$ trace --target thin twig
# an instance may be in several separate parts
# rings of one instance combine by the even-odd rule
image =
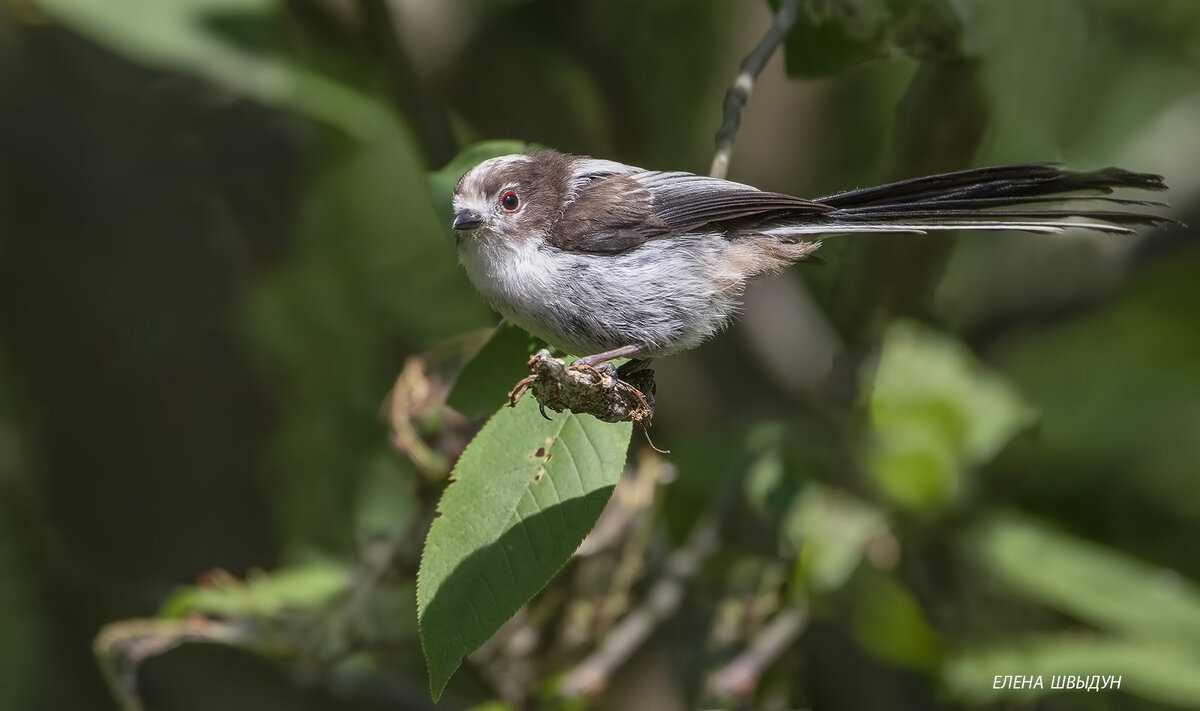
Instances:
[[[711,177],[725,178],[728,172],[734,141],[741,122],[741,112],[749,97],[757,78],[770,58],[785,38],[796,20],[799,0],[781,0],[778,10],[771,25],[756,47],[742,61],[739,74],[725,95],[723,121],[715,136],[717,147],[710,172]]]
[[[716,547],[723,511],[717,510],[697,524],[685,546],[674,551],[667,560],[663,574],[653,585],[642,603],[615,626],[596,650],[565,675],[559,683],[559,694],[565,697],[593,696],[602,691],[613,674],[644,642],[658,625],[677,610],[683,598],[684,586],[698,571]]]
[[[713,673],[708,682],[709,691],[719,698],[748,697],[754,690],[763,673],[781,654],[787,650],[803,631],[808,621],[807,608],[798,606],[786,609],[773,617],[754,639],[749,647],[731,661]]]

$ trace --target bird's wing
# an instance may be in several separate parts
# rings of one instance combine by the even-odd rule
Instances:
[[[649,240],[670,235],[719,230],[738,230],[766,220],[826,213],[836,209],[830,206],[782,194],[763,191],[744,184],[682,172],[645,171],[609,161],[588,160],[581,163],[573,178],[570,199],[550,239],[551,244],[563,249],[599,252],[625,251]]]

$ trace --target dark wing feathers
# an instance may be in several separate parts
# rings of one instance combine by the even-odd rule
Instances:
[[[1056,164],[1034,163],[978,168],[923,177],[840,193],[813,201],[760,190],[739,183],[681,172],[630,171],[613,174],[580,176],[578,194],[568,202],[548,242],[563,249],[598,252],[623,251],[664,236],[707,231],[725,231],[732,234],[757,228],[781,236],[849,231],[886,231],[889,226],[913,229],[944,229],[961,223],[965,228],[1022,229],[1021,224],[1052,232],[1069,225],[1058,221],[1074,217],[1111,224],[1088,224],[1088,228],[1114,232],[1130,232],[1128,225],[1154,225],[1172,220],[1150,213],[1085,207],[1050,209],[1019,206],[1077,201],[1114,205],[1164,207],[1163,202],[1107,197],[1116,187],[1160,191],[1167,188],[1160,176],[1110,168],[1089,172],[1068,171]],[[1071,194],[1088,190],[1092,195]]]
[[[1034,163],[971,169],[912,179],[835,194],[817,201],[846,211],[876,205],[971,199],[1030,198],[1088,190],[1109,194],[1116,188],[1130,188],[1159,191],[1167,189],[1161,176],[1130,172],[1116,167],[1089,172],[1066,171],[1057,164]]]
[[[669,234],[742,228],[762,221],[795,218],[834,211],[830,206],[782,194],[762,191],[738,183],[686,173],[639,172],[587,180],[575,199],[568,203],[554,232],[548,241],[559,248],[583,251],[604,252],[622,251]]]
[[[620,252],[637,246],[648,240],[671,233],[670,227],[652,213],[652,196],[649,190],[627,175],[615,175],[587,181],[579,191],[578,196],[567,204],[559,220],[546,238],[550,244],[561,249],[576,251],[601,252]]]
[[[686,173],[646,173],[633,177],[652,191],[653,213],[676,230],[683,231],[695,230],[707,227],[723,227],[770,218],[793,217],[830,212],[832,207],[782,194],[763,191],[738,183]]]
[[[908,180],[836,194],[818,201],[839,209],[827,216],[835,232],[837,226],[901,223],[945,226],[966,221],[985,221],[999,228],[1006,221],[1046,225],[1068,218],[1080,218],[1111,223],[1113,227],[1091,224],[1090,229],[1127,233],[1133,231],[1119,225],[1153,225],[1173,221],[1162,216],[1142,212],[1080,208],[1044,209],[1012,209],[1016,206],[1041,203],[1100,202],[1116,205],[1166,207],[1161,202],[1107,197],[1116,187],[1158,191],[1167,189],[1162,177],[1112,168],[1088,172],[1069,171],[1055,164],[1036,163],[972,169]],[[1100,195],[1074,195],[1080,191],[1089,191]]]

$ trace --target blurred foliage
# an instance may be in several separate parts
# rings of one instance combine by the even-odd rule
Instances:
[[[976,363],[961,343],[909,323],[897,322],[883,336],[880,359],[868,388],[872,440],[866,471],[885,500],[912,511],[940,511],[960,498],[966,469],[989,463],[1017,432],[1031,424],[1033,414],[1005,382]]]
[[[619,473],[630,430],[561,415],[546,423],[528,400],[491,417],[522,370],[532,340],[497,321],[456,266],[448,194],[465,168],[488,156],[544,145],[660,168],[698,170],[709,163],[722,94],[775,4],[722,0],[587,3],[378,0],[8,0],[0,3],[0,487],[0,707],[24,708],[287,709],[433,708],[423,638],[441,708],[937,708],[1195,708],[1200,646],[1200,449],[1200,256],[1190,227],[1134,238],[985,236],[832,238],[821,254],[827,265],[789,272],[814,303],[773,302],[773,316],[834,353],[832,364],[740,326],[697,351],[658,363],[657,455],[632,438],[633,455]],[[730,177],[784,192],[820,195],[900,175],[999,161],[1066,159],[1084,169],[1114,163],[1167,174],[1174,217],[1197,224],[1200,6],[1189,0],[804,0],[782,64],[768,68],[748,106]],[[1050,674],[1122,675],[1120,691],[1051,690]],[[805,386],[770,369],[768,351],[818,374]],[[1047,675],[1043,689],[994,690],[995,675]],[[637,620],[653,620],[642,642],[620,652]],[[485,572],[464,580],[462,563]]]

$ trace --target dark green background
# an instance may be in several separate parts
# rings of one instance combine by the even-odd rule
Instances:
[[[411,604],[414,556],[436,488],[390,442],[379,408],[406,358],[496,322],[463,277],[425,176],[480,139],[513,139],[659,168],[707,172],[723,91],[770,18],[767,4],[747,0],[560,2],[342,2],[246,0],[2,0],[0,25],[0,708],[113,709],[89,646],[104,623],[154,615],[172,590],[217,567],[236,575],[316,562],[359,566],[377,537],[398,530],[393,607],[340,645],[305,640],[256,652],[195,644],[146,663],[141,692],[152,709],[414,709],[429,704]],[[1200,573],[1200,252],[1192,228],[1174,227],[1131,239],[1009,235],[837,237],[820,253],[828,264],[795,268],[751,298],[746,321],[699,350],[658,364],[660,411],[652,434],[679,472],[655,510],[656,539],[635,596],[729,475],[772,453],[770,472],[752,465],[734,524],[674,618],[652,640],[637,688],[618,678],[598,704],[608,709],[657,688],[686,708],[719,703],[704,694],[702,676],[737,650],[705,645],[719,604],[761,591],[808,601],[814,621],[773,668],[753,703],[822,708],[1172,708],[1188,699],[1154,687],[1043,698],[964,693],[945,675],[971,652],[1018,639],[1088,634],[1096,620],[994,578],[982,547],[960,547],[973,522],[1010,508],[1101,546],[1102,555],[1139,559],[1125,604],[1172,613],[1136,596],[1141,582],[1178,581],[1189,605]],[[811,196],[918,173],[1005,161],[1062,160],[1082,169],[1114,164],[1167,175],[1172,217],[1200,225],[1200,11],[1190,2],[808,0],[782,60],[769,65],[745,113],[729,177],[767,189]],[[998,457],[962,467],[955,492],[906,509],[880,492],[861,471],[867,431],[856,383],[886,324],[904,314],[959,338],[1038,414]],[[863,566],[843,588],[809,597],[763,571],[790,571],[797,559],[784,529],[793,495],[815,480],[853,492],[885,514],[902,554],[898,568]],[[789,372],[809,342],[842,344],[831,372],[806,379]],[[479,676],[461,672],[440,707],[463,709],[500,693]],[[529,698],[553,698],[553,674],[570,664],[539,647]],[[553,638],[561,608],[549,601],[542,636]],[[451,426],[433,414],[424,433],[433,443]],[[580,582],[551,586],[556,595],[588,597]],[[828,326],[816,336],[805,305],[815,303]]]

